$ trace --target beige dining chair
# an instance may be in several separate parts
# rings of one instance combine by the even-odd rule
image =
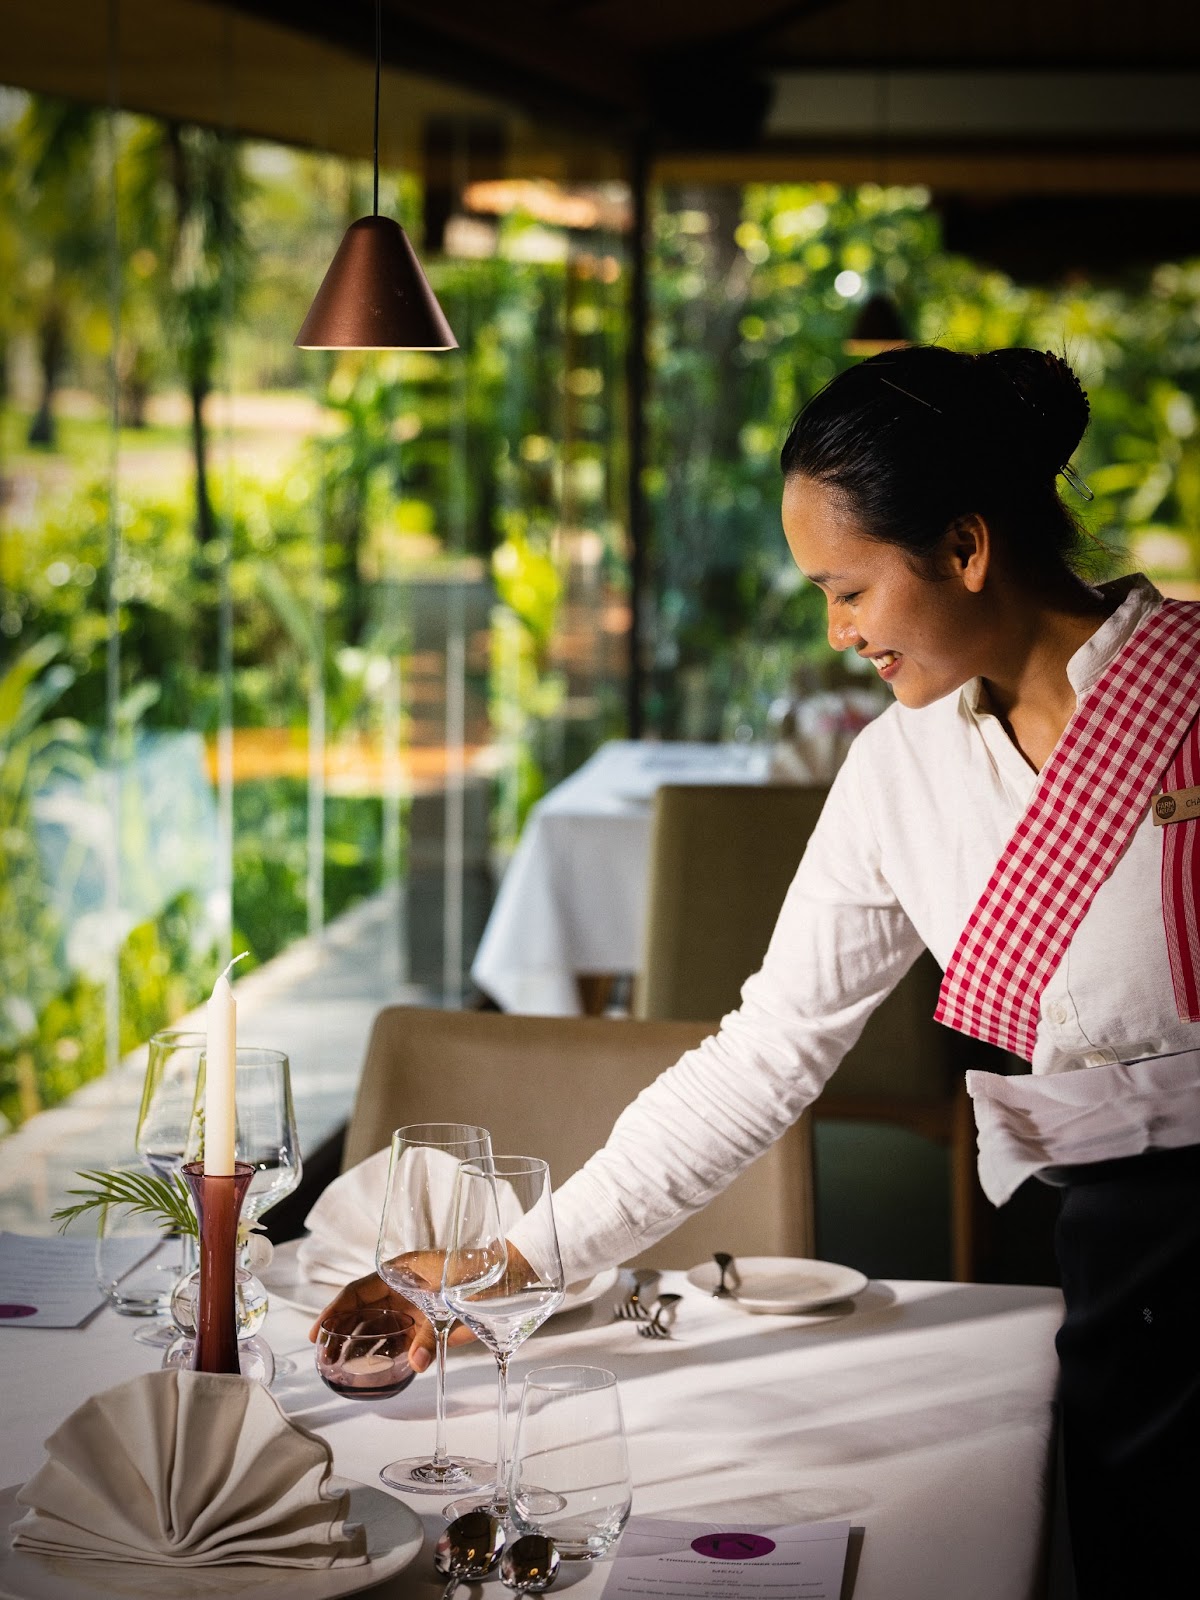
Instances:
[[[557,1187],[604,1142],[619,1112],[655,1077],[713,1030],[702,1022],[636,1022],[628,1019],[539,1017],[394,1006],[376,1016],[345,1144],[343,1170],[385,1146],[397,1125],[427,1121],[464,1121],[488,1127],[496,1153],[532,1154],[548,1161]],[[715,1249],[738,1254],[813,1255],[811,1128],[805,1117],[704,1209],[634,1260],[664,1268],[686,1268],[708,1259]]]
[[[720,1016],[739,1006],[741,985],[761,964],[780,908],[828,791],[823,788],[783,785],[669,785],[658,790],[653,820],[644,961],[634,990],[637,1016],[653,1020]],[[963,1080],[970,1042],[932,1021],[941,975],[934,958],[926,952],[874,1014],[812,1111],[817,1118],[890,1123],[947,1145],[950,1157],[950,1226],[954,1274],[965,1282],[974,1278],[977,1195],[974,1126]]]

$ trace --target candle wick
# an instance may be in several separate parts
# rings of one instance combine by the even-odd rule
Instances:
[[[249,951],[244,951],[233,958],[229,963],[220,976],[227,979],[234,966],[240,961],[248,956]]]

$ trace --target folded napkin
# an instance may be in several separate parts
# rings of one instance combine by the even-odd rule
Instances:
[[[390,1149],[373,1154],[334,1181],[323,1191],[304,1221],[309,1233],[297,1249],[297,1263],[308,1278],[315,1282],[343,1285],[375,1270],[377,1237],[387,1192]],[[418,1148],[411,1151],[404,1175],[411,1210],[428,1238],[446,1237],[454,1201],[458,1161],[441,1150]],[[524,1217],[509,1184],[499,1179],[495,1186],[501,1224],[507,1237],[518,1245],[526,1259],[540,1270],[558,1255],[551,1210],[542,1207]]]
[[[376,1245],[387,1184],[390,1150],[386,1148],[369,1157],[329,1184],[318,1198],[304,1222],[310,1233],[298,1246],[297,1261],[302,1271],[313,1281],[342,1285],[374,1271]]]
[[[147,1374],[88,1399],[47,1441],[48,1460],[17,1494],[18,1502],[31,1509],[11,1528],[15,1546],[55,1556],[188,1567],[235,1563],[321,1568],[366,1564],[364,1529],[345,1522],[350,1496],[327,1491],[333,1461],[328,1444],[288,1418],[264,1386],[237,1376],[169,1370]]]

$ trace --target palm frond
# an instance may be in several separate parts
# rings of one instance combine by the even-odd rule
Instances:
[[[123,1207],[132,1213],[147,1214],[156,1217],[164,1228],[177,1233],[198,1235],[198,1224],[186,1184],[177,1173],[169,1179],[127,1170],[107,1171],[84,1170],[75,1174],[86,1186],[66,1191],[75,1203],[56,1210],[52,1218],[60,1223],[60,1233],[87,1212],[112,1207]]]

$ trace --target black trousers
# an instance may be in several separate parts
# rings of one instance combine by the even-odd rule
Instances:
[[[1195,1532],[1200,1511],[1200,1145],[1067,1170],[1056,1244],[1067,1310],[1057,1341],[1068,1513],[1079,1600],[1157,1600],[1159,1596],[1200,1596],[1200,1543]]]

